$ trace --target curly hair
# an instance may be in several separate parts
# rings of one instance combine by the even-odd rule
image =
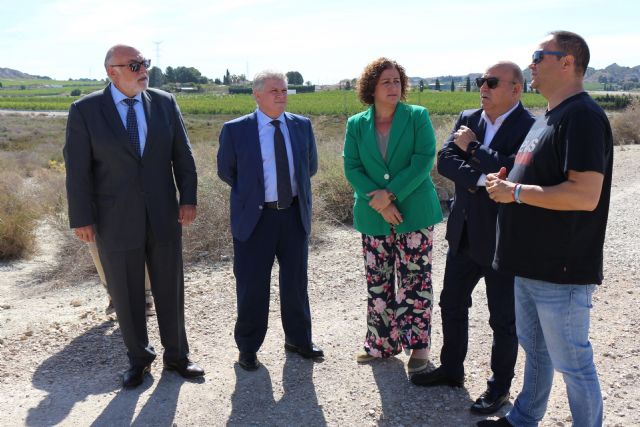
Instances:
[[[408,86],[408,78],[403,67],[399,65],[396,61],[383,57],[380,57],[367,65],[358,80],[357,87],[358,96],[361,102],[368,105],[374,104],[374,94],[376,86],[383,71],[394,68],[397,69],[400,75],[401,87],[401,99],[406,101],[406,93]]]

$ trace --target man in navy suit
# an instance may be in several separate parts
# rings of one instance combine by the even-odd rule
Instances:
[[[148,68],[151,64],[136,48],[117,44],[108,50],[104,64],[110,83],[105,89],[83,97],[72,104],[69,111],[64,151],[69,219],[76,236],[84,242],[96,242],[131,366],[123,376],[123,387],[133,387],[141,385],[156,355],[148,340],[145,311],[145,263],[148,268],[156,309],[161,341],[164,348],[163,360],[165,369],[175,370],[184,377],[190,378],[204,376],[204,370],[189,360],[189,350],[184,321],[184,283],[182,253],[182,227],[190,225],[196,217],[197,174],[194,160],[182,118],[174,97],[166,92],[148,88]]]
[[[488,387],[470,408],[474,412],[485,414],[493,413],[508,402],[510,385],[514,374],[518,343],[515,328],[513,276],[496,272],[491,266],[494,254],[498,205],[489,198],[485,186],[486,175],[504,167],[511,169],[517,151],[535,119],[522,105],[520,99],[523,88],[523,76],[519,66],[510,62],[499,62],[491,67],[476,81],[481,95],[481,109],[467,110],[461,113],[451,134],[438,154],[438,172],[455,182],[455,197],[448,220],[446,237],[449,244],[443,287],[440,299],[443,333],[443,347],[441,351],[441,366],[432,371],[415,374],[411,379],[415,384],[429,386],[441,385],[462,386],[464,379],[464,360],[466,356],[468,339],[468,310],[472,302],[471,295],[480,278],[484,277],[490,316],[489,323],[493,331],[493,342],[491,358],[492,377],[488,381]]]
[[[231,225],[234,247],[234,272],[236,279],[237,303],[237,318],[234,335],[239,351],[239,365],[250,372],[260,366],[256,354],[263,342],[267,331],[269,308],[271,270],[276,257],[280,267],[279,278],[282,322],[285,335],[285,350],[297,353],[306,358],[324,357],[323,351],[312,344],[311,319],[307,288],[308,237],[311,227],[312,196],[310,178],[317,172],[317,156],[315,140],[309,119],[285,112],[287,101],[287,80],[282,73],[266,71],[257,74],[253,83],[253,94],[258,106],[255,112],[226,123],[221,130],[217,160],[219,177],[231,186],[230,199]]]

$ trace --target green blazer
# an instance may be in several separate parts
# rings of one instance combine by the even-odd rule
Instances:
[[[403,222],[396,227],[396,233],[405,233],[419,230],[442,221],[442,214],[438,197],[430,175],[436,155],[436,144],[434,132],[427,110],[423,107],[398,103],[391,125],[386,160],[382,156],[377,145],[375,130],[375,110],[373,105],[368,110],[350,117],[347,122],[344,150],[344,166],[346,178],[355,191],[354,216],[354,227],[363,234],[372,235],[390,235],[391,227],[380,214],[370,207],[368,193],[375,190],[385,188],[395,194],[398,199],[394,202],[403,217]]]

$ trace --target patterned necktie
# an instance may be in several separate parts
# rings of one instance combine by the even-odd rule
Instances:
[[[136,114],[134,108],[134,104],[139,100],[131,98],[125,98],[124,101],[128,106],[128,109],[126,119],[126,125],[128,136],[129,141],[133,146],[136,153],[140,156],[140,142]]]
[[[280,128],[281,122],[277,120],[274,120],[270,123],[275,127],[274,140],[274,147],[276,166],[277,185],[278,197],[278,207],[285,208],[290,206],[293,200],[289,169],[289,165],[285,142],[283,134]]]

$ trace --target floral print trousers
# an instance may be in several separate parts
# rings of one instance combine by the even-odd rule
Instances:
[[[417,231],[397,234],[393,228],[390,236],[380,236],[362,235],[368,293],[367,324],[368,328],[364,345],[365,351],[372,356],[384,358],[398,354],[404,349],[417,349],[430,348],[432,303],[433,297],[431,275],[433,227],[429,227]]]

